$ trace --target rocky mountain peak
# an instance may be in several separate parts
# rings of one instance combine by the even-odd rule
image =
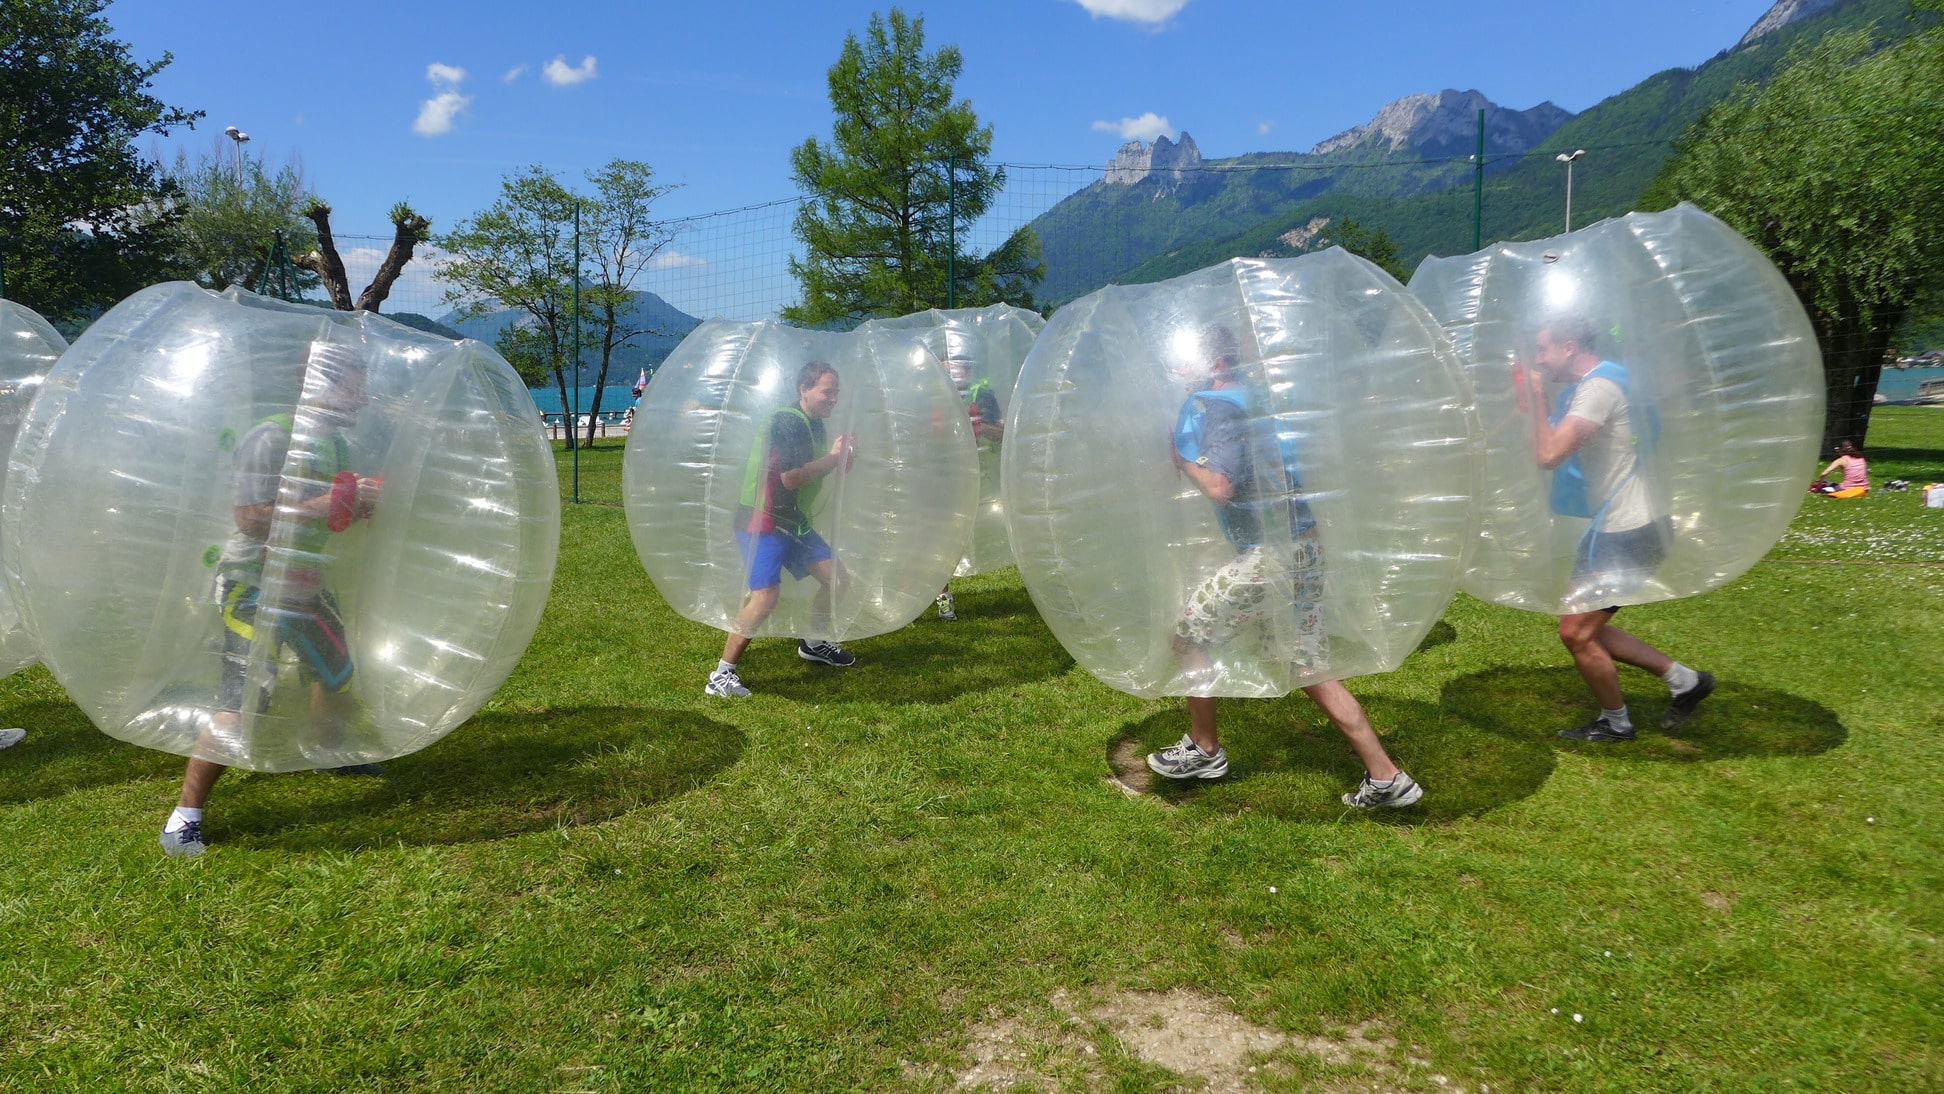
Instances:
[[[1202,165],[1202,157],[1191,135],[1183,130],[1177,143],[1164,135],[1158,136],[1150,146],[1136,139],[1125,143],[1107,164],[1104,183],[1112,185],[1131,185],[1155,174],[1170,182],[1180,183],[1188,172],[1199,169]]]
[[[1738,49],[1793,22],[1809,17],[1843,2],[1843,0],[1779,0],[1746,32],[1737,44]]]
[[[1368,124],[1349,129],[1315,145],[1309,152],[1314,156],[1363,146],[1374,152],[1395,152],[1408,147],[1420,151],[1468,151],[1475,143],[1477,110],[1485,109],[1488,149],[1497,154],[1523,151],[1543,140],[1574,115],[1548,101],[1524,111],[1512,110],[1493,103],[1477,90],[1446,89],[1435,94],[1412,94],[1386,104]]]

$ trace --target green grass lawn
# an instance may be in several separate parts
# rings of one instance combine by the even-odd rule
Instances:
[[[1112,757],[1173,741],[1185,726],[1180,704],[1120,696],[1080,672],[1039,622],[1014,571],[957,582],[960,617],[853,644],[861,665],[842,674],[801,662],[783,641],[757,642],[743,665],[754,699],[707,702],[700,692],[721,635],[673,616],[645,579],[620,510],[619,447],[584,454],[581,505],[567,507],[554,597],[526,660],[475,722],[375,779],[233,774],[211,799],[209,855],[165,860],[154,839],[175,794],[181,761],[102,736],[39,668],[0,682],[0,724],[31,732],[0,761],[0,1091],[949,1089],[1000,1037],[1015,1048],[1012,1070],[1066,1090],[1150,1091],[1199,1086],[1131,1048],[1143,1025],[1112,1009],[1189,988],[1276,1038],[1245,1079],[1270,1090],[1835,1091],[1944,1090],[1944,510],[1923,510],[1916,492],[1811,500],[1771,558],[1713,595],[1626,611],[1627,627],[1721,680],[1721,689],[1679,737],[1647,731],[1636,745],[1571,747],[1553,735],[1593,709],[1546,619],[1460,597],[1421,651],[1396,673],[1353,682],[1397,757],[1429,790],[1419,809],[1351,816],[1335,800],[1359,774],[1350,753],[1304,699],[1227,704],[1228,780],[1134,794],[1115,783]],[[1880,410],[1868,448],[1873,480],[1944,481],[1944,409]],[[1626,669],[1637,722],[1653,725],[1666,699],[1658,680]]]

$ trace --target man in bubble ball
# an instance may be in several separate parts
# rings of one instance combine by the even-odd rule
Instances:
[[[314,412],[326,430],[299,450],[298,467],[285,476],[297,414],[277,414],[258,422],[236,447],[232,460],[231,487],[235,528],[219,556],[217,594],[224,630],[219,701],[206,732],[216,736],[233,733],[241,720],[249,661],[258,626],[274,626],[276,643],[297,653],[302,675],[310,684],[310,710],[324,735],[339,729],[350,714],[352,663],[345,628],[322,577],[329,536],[370,515],[378,499],[381,483],[348,470],[349,452],[342,434],[367,403],[365,363],[353,349],[319,342],[311,344],[304,381],[308,419]],[[173,856],[195,856],[207,849],[201,823],[208,796],[225,767],[193,756],[188,760],[179,799],[159,838],[164,851]],[[296,556],[315,555],[320,566],[292,566],[278,607],[259,605],[265,558],[273,522],[295,522],[289,545]],[[376,764],[358,764],[331,769],[341,775],[381,774]],[[259,694],[256,709],[267,709],[270,695]]]
[[[971,344],[967,342],[955,346],[948,354],[946,362],[949,375],[966,406],[976,446],[982,458],[988,450],[997,448],[1004,436],[1004,418],[990,379],[972,379],[974,374]],[[946,621],[957,620],[955,601],[948,582],[936,600],[939,618]]]
[[[1211,668],[1210,648],[1267,622],[1268,612],[1294,611],[1296,626],[1296,660],[1313,671],[1327,666],[1327,639],[1321,617],[1323,563],[1311,513],[1296,492],[1300,484],[1271,422],[1252,416],[1236,338],[1228,328],[1213,324],[1200,332],[1199,349],[1209,368],[1205,376],[1193,378],[1172,439],[1174,464],[1215,507],[1222,530],[1238,554],[1192,592],[1174,631],[1173,647],[1183,666],[1193,672]],[[1358,790],[1340,796],[1345,805],[1365,809],[1405,807],[1421,799],[1424,790],[1390,759],[1358,701],[1339,680],[1302,688],[1349,743],[1367,770]],[[1227,774],[1228,762],[1218,738],[1216,697],[1188,697],[1190,731],[1177,744],[1146,757],[1152,771],[1173,779],[1217,778]],[[1270,523],[1286,523],[1288,547],[1281,545],[1282,533]]]
[[[1654,430],[1650,408],[1643,408],[1639,422],[1631,412],[1626,369],[1598,356],[1595,327],[1585,317],[1575,315],[1558,318],[1537,332],[1534,359],[1538,368],[1514,380],[1526,382],[1539,465],[1554,472],[1551,506],[1557,514],[1587,518],[1590,524],[1579,543],[1567,586],[1573,601],[1594,601],[1626,595],[1648,580],[1664,559],[1671,532],[1667,518],[1654,515],[1635,439]],[[1714,677],[1686,666],[1611,623],[1617,606],[1561,616],[1558,635],[1602,709],[1587,725],[1560,731],[1561,738],[1594,743],[1629,742],[1637,738],[1620,686],[1616,660],[1657,674],[1670,689],[1670,703],[1660,722],[1663,729],[1678,728],[1715,689]],[[1547,377],[1565,385],[1549,416],[1544,410],[1544,385]]]
[[[784,569],[798,580],[811,576],[821,584],[812,603],[811,632],[828,633],[833,600],[845,582],[844,572],[825,540],[811,527],[808,512],[825,476],[849,469],[855,454],[855,436],[847,433],[826,442],[825,421],[838,405],[839,379],[834,366],[815,360],[799,369],[796,403],[776,410],[755,441],[747,467],[736,533],[747,578],[747,593],[716,668],[709,675],[704,694],[719,697],[750,696],[736,669],[754,631],[767,619],[778,603]],[[797,653],[801,659],[836,667],[851,667],[857,659],[834,641],[801,639]]]

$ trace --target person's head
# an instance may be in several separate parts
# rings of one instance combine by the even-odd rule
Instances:
[[[1210,388],[1219,388],[1237,382],[1241,355],[1236,337],[1230,329],[1220,324],[1208,324],[1201,329],[1198,336],[1198,346],[1202,363],[1207,370],[1203,377],[1191,383],[1191,388],[1204,385]]]
[[[1840,441],[1837,447],[1838,455],[1849,457],[1861,457],[1861,452],[1848,438]]]
[[[314,342],[310,345],[304,380],[304,400],[340,421],[349,422],[368,402],[366,363],[356,349],[325,342]]]
[[[814,360],[800,368],[797,384],[798,404],[806,415],[814,419],[825,419],[834,411],[839,395],[839,379],[835,367],[821,360]]]
[[[1551,321],[1538,332],[1535,342],[1535,363],[1555,380],[1567,378],[1589,369],[1598,363],[1595,328],[1584,316],[1568,315]]]

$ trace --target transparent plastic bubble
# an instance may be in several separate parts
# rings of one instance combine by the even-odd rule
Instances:
[[[513,370],[486,345],[442,340],[367,313],[343,313],[173,282],[139,292],[96,321],[49,375],[13,450],[0,526],[9,586],[59,683],[102,730],[138,745],[260,771],[300,770],[379,761],[427,747],[479,709],[514,667],[537,625],[550,584],[558,543],[558,487],[535,405]]]
[[[841,642],[893,631],[918,618],[953,572],[969,539],[978,483],[968,417],[943,367],[921,344],[903,333],[864,330],[846,333],[801,330],[772,322],[710,322],[694,330],[658,369],[642,399],[623,461],[628,520],[638,554],[656,588],[678,614],[718,629],[732,631],[749,586],[743,539],[778,521],[767,505],[769,440],[777,428],[813,430],[814,457],[823,458],[841,436],[855,437],[850,459],[804,487],[785,523],[801,518],[829,546],[838,578],[827,615],[816,610],[819,579],[782,572],[778,605],[751,636],[788,636]],[[835,369],[839,395],[824,419],[802,413],[798,383],[806,365],[821,361]]]
[[[1415,649],[1453,594],[1468,531],[1476,459],[1461,367],[1428,312],[1379,268],[1338,249],[1292,259],[1238,260],[1158,284],[1108,288],[1061,308],[1041,334],[1021,373],[1008,423],[1002,477],[1020,571],[1044,620],[1077,661],[1108,685],[1136,695],[1273,696],[1327,680],[1390,670]],[[1221,471],[1232,504],[1220,514],[1190,468]]]
[[[36,312],[0,297],[0,454],[10,449],[29,406],[45,376],[67,348],[67,341]],[[20,612],[4,584],[0,582],[0,676],[8,675],[33,663],[38,657],[36,644],[24,626]],[[0,497],[4,497],[5,467],[0,464]]]
[[[1000,303],[981,309],[930,310],[888,320],[873,320],[866,327],[903,332],[920,339],[945,365],[970,418],[981,479],[971,543],[957,570],[957,575],[982,573],[1012,565],[1009,532],[1000,492],[1000,457],[1003,445],[1004,420],[1022,363],[1046,320],[1034,312]]]
[[[1778,541],[1802,501],[1822,435],[1825,393],[1820,356],[1812,328],[1795,294],[1770,262],[1732,229],[1689,204],[1662,213],[1628,214],[1561,237],[1497,246],[1467,257],[1425,259],[1410,287],[1442,322],[1467,366],[1486,444],[1479,537],[1460,587],[1481,599],[1553,615],[1691,596],[1725,584],[1751,567]],[[1534,418],[1562,417],[1576,398],[1578,414],[1601,428],[1560,471],[1540,466]],[[1549,366],[1576,327],[1594,343],[1581,365],[1602,362],[1574,386],[1578,365]],[[1545,377],[1543,394],[1531,389],[1533,376]]]

